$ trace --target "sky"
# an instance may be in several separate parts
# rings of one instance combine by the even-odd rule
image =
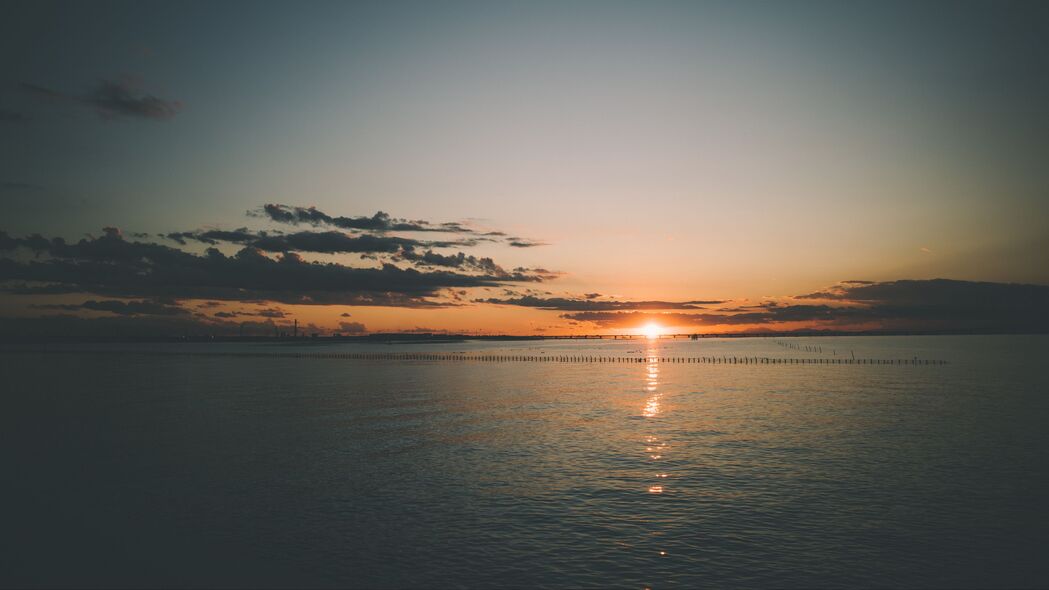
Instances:
[[[309,331],[355,334],[398,331],[530,334],[636,333],[652,322],[668,333],[813,330],[1049,331],[1049,6],[1042,2],[531,2],[288,2],[6,2],[0,6],[0,322],[7,330],[129,334],[267,332],[297,322]]]

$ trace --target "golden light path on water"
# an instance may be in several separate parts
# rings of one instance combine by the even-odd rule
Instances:
[[[662,394],[659,390],[659,383],[660,372],[657,339],[649,338],[646,353],[647,360],[644,371],[644,387],[647,397],[641,414],[646,420],[659,418],[665,412],[662,403]],[[667,478],[668,474],[658,469],[658,464],[669,450],[669,446],[666,441],[654,434],[650,434],[645,437],[645,451],[652,462],[656,464],[654,476],[656,480],[649,485],[646,491],[650,494],[663,494],[666,490],[663,480]],[[659,557],[667,557],[667,551],[659,548],[658,553]]]

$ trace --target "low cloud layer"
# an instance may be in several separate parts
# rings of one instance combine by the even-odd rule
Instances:
[[[653,321],[663,325],[695,330],[747,327],[769,330],[781,329],[785,325],[803,325],[814,329],[1002,333],[1049,333],[1049,286],[933,279],[883,282],[849,281],[824,291],[793,298],[806,303],[771,303],[706,313],[650,313],[631,311],[582,311],[560,315],[563,319],[586,322],[603,329],[632,329]]]
[[[544,310],[579,311],[646,310],[705,309],[705,306],[723,303],[723,301],[688,301],[680,302],[658,301],[631,301],[601,300],[597,299],[598,294],[589,294],[595,296],[582,299],[560,298],[546,298],[531,296],[523,296],[515,298],[491,298],[474,300],[475,302],[493,304],[535,308]]]
[[[0,317],[0,340],[29,341],[125,340],[150,339],[158,337],[269,336],[281,332],[290,332],[293,328],[289,321],[278,323],[271,319],[252,320],[212,318],[186,314],[172,315],[110,315],[91,318],[68,314],[58,314],[39,317]],[[300,334],[330,332],[323,328],[310,324],[298,326]]]
[[[37,305],[33,307],[44,309],[58,309],[69,311],[87,310],[112,313],[118,315],[128,316],[149,315],[171,316],[189,314],[189,310],[178,306],[173,301],[153,300],[130,301],[118,300],[89,300],[79,304],[53,304]]]
[[[0,281],[9,293],[22,294],[80,293],[128,298],[210,299],[232,301],[263,300],[287,303],[319,305],[328,304],[424,307],[448,304],[435,300],[442,290],[453,288],[492,287],[514,282],[540,282],[551,276],[528,269],[502,270],[499,266],[476,263],[469,273],[457,270],[420,270],[383,262],[376,267],[360,267],[308,261],[293,250],[326,251],[396,251],[407,244],[401,238],[368,236],[351,237],[335,232],[293,234],[260,238],[238,230],[227,236],[211,235],[209,239],[254,240],[231,256],[213,247],[199,254],[159,244],[126,240],[116,228],[106,228],[102,236],[69,243],[60,238],[47,238],[36,234],[16,239],[0,231],[0,251],[15,253],[20,250],[33,255],[29,258],[15,256],[0,258]],[[266,255],[266,251],[281,252],[275,256]]]
[[[561,275],[543,268],[504,268],[491,258],[448,249],[468,248],[482,242],[506,245],[506,232],[481,231],[458,224],[396,219],[381,211],[370,217],[334,217],[313,208],[269,204],[261,209],[268,219],[296,227],[291,231],[242,227],[234,229],[203,229],[157,234],[163,243],[152,242],[150,234],[135,232],[126,235],[115,227],[105,227],[100,235],[73,241],[36,234],[14,236],[0,230],[0,292],[28,303],[26,307],[49,315],[38,317],[42,332],[59,328],[83,335],[96,328],[100,335],[124,334],[130,337],[171,334],[239,334],[256,326],[270,333],[284,331],[275,321],[287,323],[291,313],[273,304],[324,306],[337,305],[436,308],[470,305],[470,289],[507,288],[515,285],[543,283]],[[343,334],[365,333],[363,322],[346,320],[339,327]],[[408,237],[400,232],[452,233],[434,240]],[[72,98],[45,88],[34,88],[35,93],[61,101]],[[25,335],[34,318],[9,319]],[[358,254],[360,262],[331,261],[333,255]]]

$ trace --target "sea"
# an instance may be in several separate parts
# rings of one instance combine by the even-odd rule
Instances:
[[[11,345],[0,350],[0,587],[651,588],[1048,587],[1049,568],[1049,335],[1024,336],[906,336],[617,340],[461,341],[420,343],[294,342]],[[910,362],[852,363],[850,358]],[[726,359],[718,362],[674,361],[691,358]]]

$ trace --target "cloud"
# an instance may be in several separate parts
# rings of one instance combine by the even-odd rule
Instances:
[[[49,88],[28,83],[22,83],[21,87],[23,91],[39,99],[56,102],[66,102],[91,108],[103,119],[113,119],[123,117],[140,118],[161,121],[170,119],[176,116],[183,106],[181,101],[165,99],[140,91],[138,80],[132,77],[125,77],[117,80],[101,80],[89,92],[82,94],[70,94]]]
[[[197,230],[165,233],[159,236],[184,245],[191,240],[213,245],[225,242],[246,245],[272,252],[360,253],[395,253],[403,249],[463,247],[475,246],[480,242],[475,238],[457,240],[425,241],[401,237],[367,234],[349,234],[338,231],[302,231],[291,233],[276,231],[252,231],[245,227],[234,230]],[[406,260],[422,260],[405,256]]]
[[[410,247],[421,244],[418,241],[399,237],[365,235],[353,236],[338,231],[328,231],[324,232],[299,232],[291,234],[262,237],[252,242],[252,246],[261,250],[273,252],[289,252],[293,251],[325,253],[396,253],[406,246]]]
[[[288,317],[290,314],[278,308],[269,308],[264,310],[250,311],[237,310],[231,311],[219,311],[214,313],[213,316],[219,318],[252,317],[281,318]]]
[[[432,266],[441,266],[455,268],[460,268],[468,264],[472,264],[476,263],[476,258],[472,256],[468,256],[461,252],[453,255],[444,255],[428,250],[421,255],[413,250],[407,250],[400,256],[404,259],[413,261],[423,265]]]
[[[713,313],[658,313],[636,312],[583,312],[562,314],[560,318],[593,323],[603,328],[635,328],[653,322],[675,327],[708,327],[754,325],[771,325],[789,322],[838,322],[844,320],[863,321],[872,319],[868,313],[857,313],[856,309],[809,305],[807,306],[791,306],[787,308],[776,308],[761,312],[719,314]]]
[[[417,266],[429,268],[442,267],[483,273],[495,277],[511,277],[515,275],[543,275],[552,278],[557,274],[543,269],[518,268],[513,272],[508,272],[497,264],[489,257],[478,257],[460,252],[455,254],[442,254],[431,250],[435,248],[476,245],[476,240],[424,241],[396,236],[365,234],[354,235],[332,230],[324,231],[302,231],[286,234],[281,232],[251,231],[244,227],[234,230],[199,230],[167,233],[160,236],[184,245],[190,240],[215,245],[225,242],[248,246],[267,252],[357,253],[366,259],[378,260],[380,255],[390,255],[394,261],[407,261]]]
[[[781,324],[804,323],[820,328],[907,331],[1007,333],[1049,333],[1049,286],[933,279],[880,282],[849,281],[826,290],[796,297],[796,300],[814,299],[829,301],[821,304],[777,304],[773,302],[716,313],[673,313],[661,314],[629,312],[590,311],[562,314],[563,319],[590,322],[602,328],[634,328],[650,321],[678,327],[759,326],[774,329]]]
[[[420,334],[424,335],[428,334],[449,335],[453,334],[452,330],[419,326],[416,326],[412,328],[403,328],[391,333],[398,334]]]
[[[943,307],[958,306],[991,306],[1002,307],[1016,304],[1029,305],[1044,297],[1049,287],[1037,285],[1027,285],[1011,283],[979,282],[942,279],[926,280],[902,280],[882,282],[847,281],[823,291],[797,296],[796,299],[820,299],[892,305],[934,305]]]
[[[363,323],[355,322],[339,322],[339,332],[346,334],[361,334],[367,331],[365,326]]]
[[[116,81],[102,80],[91,93],[81,98],[83,102],[92,106],[103,118],[114,118],[123,116],[136,117],[158,120],[165,120],[173,118],[182,108],[182,102],[162,99],[152,95],[141,93],[126,81]]]
[[[88,318],[66,314],[35,317],[0,317],[0,340],[13,341],[58,341],[99,340],[114,341],[170,337],[174,338],[224,336],[272,336],[277,330],[290,331],[291,325],[275,323],[271,318],[263,321],[235,321],[184,314],[176,315],[113,315]],[[311,331],[324,331],[319,328]]]
[[[515,298],[491,298],[474,300],[475,302],[502,305],[529,307],[546,310],[577,311],[643,310],[692,309],[704,309],[703,306],[724,303],[720,301],[689,301],[679,302],[657,301],[632,301],[598,300],[599,294],[591,294],[585,299],[555,298],[543,298],[532,296],[523,296]]]
[[[241,243],[247,243],[268,235],[264,232],[252,232],[245,227],[233,230],[201,230],[181,232],[172,232],[161,236],[185,245],[187,240],[193,240],[214,245],[220,242]]]
[[[427,272],[386,263],[377,268],[358,268],[335,263],[309,262],[291,251],[272,259],[258,248],[247,246],[231,257],[212,247],[201,255],[158,244],[125,240],[115,228],[108,228],[102,236],[69,243],[60,238],[48,239],[35,234],[24,238],[12,238],[0,232],[0,249],[23,247],[37,254],[37,259],[23,261],[0,257],[0,281],[5,282],[7,291],[18,294],[60,293],[88,293],[113,297],[130,297],[225,300],[230,301],[261,300],[310,305],[331,304],[424,307],[445,305],[433,299],[444,289],[496,286],[514,282],[536,282],[545,280],[548,276],[528,271],[477,275],[443,270]]]
[[[145,315],[159,315],[170,316],[188,314],[189,310],[180,307],[171,301],[153,300],[130,301],[120,300],[89,300],[79,304],[55,304],[35,305],[36,308],[49,309],[58,309],[70,311],[83,310],[102,311],[124,316]]]
[[[474,233],[474,231],[457,223],[447,223],[435,224],[425,221],[413,221],[393,218],[387,213],[380,211],[370,217],[333,217],[313,207],[292,206],[281,204],[265,204],[262,209],[263,215],[276,222],[291,224],[307,223],[315,225],[326,224],[349,230],[360,230],[377,232],[398,231],[445,232],[456,233]]]
[[[524,248],[545,245],[546,244],[520,237],[508,237],[504,231],[480,231],[457,222],[445,222],[439,223],[422,220],[412,220],[393,218],[387,212],[379,211],[370,217],[364,216],[358,217],[332,216],[314,207],[293,206],[282,204],[265,204],[260,211],[248,211],[249,215],[265,217],[275,222],[296,225],[300,224],[323,225],[330,225],[344,230],[381,233],[398,231],[403,232],[443,232],[471,236],[469,240],[456,243],[445,243],[444,246],[457,245],[475,245],[480,242],[493,242],[504,239],[510,246]],[[435,242],[431,246],[438,247],[442,245]]]
[[[489,257],[478,257],[460,252],[452,255],[444,255],[428,250],[420,254],[412,248],[407,248],[399,255],[400,259],[411,261],[421,266],[428,267],[443,267],[477,271],[496,276],[510,276],[510,274]],[[532,269],[514,269],[521,273],[530,273]]]
[[[559,271],[555,271],[540,267],[515,267],[512,272],[517,275],[533,276],[541,278],[543,280],[552,280],[564,276],[566,273]]]
[[[511,246],[518,248],[528,248],[549,245],[542,242],[534,241],[523,238],[518,238],[514,237],[512,238],[508,238],[507,244]]]
[[[292,207],[280,204],[265,204],[262,209],[263,213],[273,221],[292,224],[305,223],[317,224],[324,223],[331,223],[332,218],[313,207]]]
[[[223,311],[218,311],[213,314],[214,317],[223,318],[248,317],[284,318],[293,315],[279,308],[267,308],[267,309],[248,311],[243,310]]]
[[[260,231],[250,231],[247,227],[234,230],[199,230],[167,233],[161,236],[184,245],[189,240],[215,245],[221,242],[225,242],[251,246],[268,252],[289,252],[294,251],[324,253],[395,253],[405,247],[422,246],[426,243],[406,238],[368,235],[355,236],[336,231],[302,231],[289,234]]]

